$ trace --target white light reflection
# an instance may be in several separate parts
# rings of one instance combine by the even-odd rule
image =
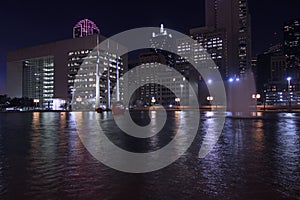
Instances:
[[[206,133],[204,138],[203,143],[202,145],[206,146],[210,146],[214,144],[215,144],[219,137],[219,135],[217,134],[219,126],[217,125],[220,124],[220,120],[222,120],[222,118],[217,115],[216,116],[214,112],[208,111],[210,112],[206,112],[205,117],[206,115],[206,118],[204,122],[204,130],[206,130]]]
[[[209,118],[214,116],[214,112],[210,111],[209,111],[205,113],[205,116]]]
[[[296,192],[297,185],[291,185],[288,177],[293,177],[294,174],[299,172],[300,154],[300,137],[299,133],[300,131],[300,127],[299,123],[300,117],[298,114],[292,113],[283,113],[278,115],[280,120],[276,123],[277,126],[275,135],[276,143],[275,148],[276,158],[274,166],[276,170],[278,181],[283,188],[288,187],[294,187]]]

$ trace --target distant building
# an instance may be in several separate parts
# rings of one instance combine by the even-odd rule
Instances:
[[[272,55],[271,58],[271,76],[269,82],[272,86],[271,86],[272,88],[276,87],[277,90],[282,90],[286,89],[286,80],[287,58],[285,55]]]
[[[166,46],[172,47],[174,41],[171,34],[167,33],[167,30],[165,29],[163,24],[161,24],[159,33],[155,33],[155,32],[152,33],[152,37],[150,38],[151,48],[154,48],[156,52],[160,52],[158,51],[169,48]]]
[[[189,74],[186,65],[181,65],[178,61],[179,57],[175,54],[168,51],[168,50],[172,49],[173,53],[177,51],[176,41],[172,37],[167,31],[162,24],[158,33],[153,33],[149,38],[150,46],[154,49],[140,54],[138,60],[131,63],[132,67],[140,66],[140,68],[129,76],[133,77],[129,81],[129,85],[136,84],[141,86],[134,94],[133,104],[139,103],[145,105],[160,104],[165,106],[176,105],[187,105],[189,100],[189,85],[188,78],[184,78]],[[175,69],[180,73],[176,75],[170,71],[158,69],[163,65],[165,65]],[[176,91],[180,95],[176,96],[172,91]],[[130,81],[135,79],[135,82]]]
[[[287,57],[287,76],[291,76],[293,80],[293,84],[297,86],[297,90],[300,90],[300,42],[300,19],[295,19],[284,23],[284,53]]]
[[[176,62],[175,68],[183,74],[186,74],[195,91],[197,91],[199,99],[199,104],[204,105],[210,103],[206,100],[209,95],[206,84],[200,73],[196,72],[193,68],[189,63],[190,59],[196,64],[202,64],[210,69],[212,73],[216,71],[220,72],[224,80],[226,80],[228,75],[228,70],[229,70],[227,62],[226,45],[227,42],[226,37],[226,33],[224,29],[220,29],[218,30],[212,27],[201,27],[199,28],[195,28],[190,30],[190,35],[193,40],[179,39],[177,41],[177,53],[180,57]],[[207,64],[209,60],[213,60],[215,64],[208,66]],[[212,82],[215,77],[210,77]]]
[[[189,100],[189,83],[187,79],[183,76],[179,74],[175,75],[171,71],[165,70],[161,70],[162,65],[167,65],[167,61],[165,57],[158,53],[152,52],[144,53],[139,56],[139,61],[135,64],[140,66],[135,73],[130,75],[131,79],[137,81],[135,82],[129,81],[129,85],[132,84],[136,84],[142,86],[136,91],[135,98],[133,104],[136,104],[137,102],[141,102],[145,105],[151,105],[155,103],[166,106],[173,105],[187,105]],[[172,92],[177,92],[178,96],[177,96]]]
[[[190,51],[194,62],[197,63],[205,62],[206,60],[211,59],[215,62],[215,66],[212,66],[214,70],[218,69],[225,79],[227,77],[228,71],[228,67],[226,53],[226,46],[227,42],[226,38],[226,34],[224,29],[217,30],[210,27],[202,27],[200,28],[191,29],[190,32],[191,37],[194,39],[194,43],[185,48],[183,43],[178,45],[178,54],[188,58],[184,55],[188,53],[187,51]],[[205,50],[208,54],[204,53]]]
[[[300,27],[299,20],[295,19],[296,20],[291,20],[285,23],[283,28],[284,36],[284,41],[281,43],[273,44],[267,51],[260,55],[258,55],[257,66],[257,78],[256,80],[259,93],[264,93],[265,99],[265,104],[278,105],[287,105],[288,103],[295,104],[300,104],[300,61]],[[291,79],[287,80],[289,76]]]
[[[88,19],[84,19],[82,20],[81,20],[74,26],[73,31],[73,38],[76,38],[88,36],[96,34],[100,34],[100,31],[96,24],[92,21]]]

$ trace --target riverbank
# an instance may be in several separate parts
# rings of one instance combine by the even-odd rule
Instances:
[[[284,106],[273,106],[267,105],[269,106],[258,105],[257,108],[257,112],[268,113],[300,113],[300,106],[293,106],[289,108],[290,107]],[[130,109],[130,111],[143,111],[156,110],[160,110],[164,109],[167,111],[185,111],[198,109],[196,107],[184,106],[180,106],[164,107],[156,105],[157,106],[142,107]],[[59,110],[44,110],[37,109],[33,110],[5,110],[0,111],[0,113],[19,113],[38,112],[77,112],[79,111]],[[200,111],[220,111],[224,109],[224,106],[217,106],[213,105],[215,106],[201,106],[199,107]],[[88,112],[91,110],[87,110],[83,112]],[[107,112],[111,112],[109,111],[104,111]]]

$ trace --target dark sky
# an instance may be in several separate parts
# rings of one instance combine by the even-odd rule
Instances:
[[[106,1],[93,1],[89,0],[81,1],[64,1],[66,0],[38,1],[10,0],[0,2],[0,20],[1,24],[0,35],[0,94],[5,92],[5,62],[6,52],[9,50],[73,37],[72,36],[72,27],[81,19],[88,18],[95,22],[100,29],[102,35],[109,36],[133,28],[151,26],[159,26],[162,22],[168,28],[187,34],[189,29],[195,27],[204,25],[204,0],[187,0],[183,1],[165,0],[116,1],[112,0]],[[275,1],[271,0],[248,0],[249,7],[252,19],[252,47],[254,55],[265,50],[273,40],[273,33],[277,32],[280,38],[282,38],[282,26],[284,21],[295,18],[300,17],[300,0]]]

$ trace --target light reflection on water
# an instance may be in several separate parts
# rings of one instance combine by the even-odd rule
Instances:
[[[173,164],[161,170],[145,174],[127,174],[109,168],[100,163],[91,156],[82,144],[77,134],[73,113],[0,113],[0,199],[96,199],[229,199],[299,199],[300,195],[300,115],[288,113],[278,114],[267,114],[261,119],[227,119],[221,136],[210,154],[203,159],[198,159],[198,152],[207,129],[213,128],[216,121],[213,113],[202,113],[199,130],[194,142],[185,154]],[[108,137],[118,145],[132,151],[143,152],[156,150],[170,142],[179,126],[183,125],[185,121],[190,120],[188,113],[180,111],[168,112],[167,126],[163,128],[162,132],[144,141],[132,139],[119,131],[112,119],[111,113],[104,113],[100,115],[102,128],[108,131]],[[147,120],[148,114],[144,113],[134,113],[132,118]],[[78,118],[82,117],[89,113],[75,113]],[[155,111],[151,115],[155,120]]]

